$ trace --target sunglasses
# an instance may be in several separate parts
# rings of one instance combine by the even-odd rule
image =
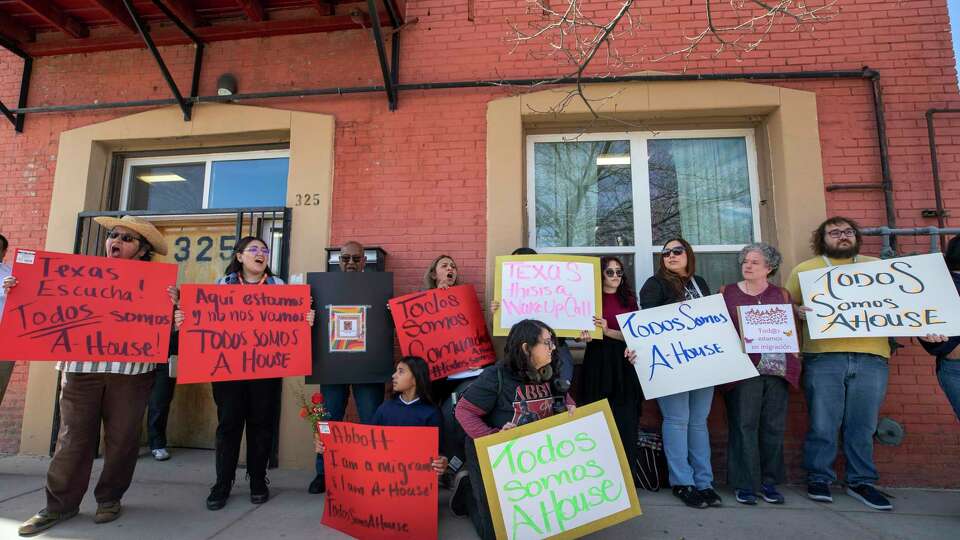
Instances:
[[[838,239],[842,237],[849,237],[851,238],[856,236],[856,232],[853,228],[848,228],[843,230],[839,230],[835,229],[827,232],[827,235],[834,239]]]
[[[685,247],[675,247],[671,249],[665,249],[661,252],[663,257],[675,256],[679,256],[685,253]]]
[[[128,233],[123,233],[116,231],[111,230],[107,234],[107,238],[112,239],[120,239],[123,243],[142,242],[142,238],[138,236],[132,235]]]
[[[623,270],[606,269],[604,272],[605,275],[609,277],[621,277],[623,274]]]
[[[269,248],[251,247],[244,250],[243,252],[248,254],[255,255],[259,254],[261,255],[268,256],[271,252]]]
[[[363,260],[364,260],[364,257],[359,255],[354,256],[348,255],[341,255],[340,260],[344,262],[351,262],[358,263]]]

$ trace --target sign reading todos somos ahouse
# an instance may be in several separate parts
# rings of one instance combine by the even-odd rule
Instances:
[[[813,339],[855,337],[920,336],[932,333],[951,335],[960,335],[960,299],[941,254],[926,254],[885,260],[826,267],[799,273],[799,279],[804,305],[812,309],[806,316],[809,335]]]
[[[506,431],[480,438],[475,441],[485,489],[497,539],[577,538],[639,515],[641,511],[625,454],[606,399],[576,409],[574,416],[564,413]]]
[[[637,355],[634,365],[646,398],[651,399],[697,389],[731,382],[757,376],[756,368],[742,349],[741,341],[732,323],[722,295],[716,294],[706,297],[619,315],[618,319],[628,348],[635,350]]]
[[[508,335],[512,326],[521,320],[530,318],[540,320],[554,329],[559,337],[579,337],[582,331],[589,331],[596,340],[602,337],[601,331],[595,326],[592,318],[601,316],[601,282],[599,261],[597,257],[550,255],[528,255],[524,256],[500,256],[496,258],[495,297],[500,303],[500,308],[494,313],[494,335]]]

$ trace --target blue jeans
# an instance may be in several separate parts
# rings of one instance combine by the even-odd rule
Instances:
[[[809,427],[803,446],[803,459],[808,483],[821,482],[828,484],[836,480],[836,474],[832,467],[837,453],[839,429],[843,428],[843,450],[846,458],[845,481],[848,485],[875,484],[879,478],[873,458],[873,437],[877,427],[879,411],[885,396],[889,370],[888,362],[883,357],[865,353],[823,353],[819,354],[804,354],[802,385],[808,405]]]
[[[960,360],[951,360],[943,359],[938,362],[937,375],[940,385],[952,406],[959,421],[960,419]]]
[[[709,387],[662,397],[657,399],[663,419],[662,434],[669,472],[669,480],[672,486],[694,486],[698,489],[705,489],[711,487],[713,479],[711,463],[711,453],[707,421],[713,399],[714,387]]]
[[[385,391],[384,383],[365,383],[363,384],[345,384],[321,385],[321,391],[324,397],[325,405],[333,421],[342,421],[344,417],[351,387],[361,424],[370,424],[378,407],[383,403]],[[320,475],[324,473],[323,454],[317,454],[315,464],[316,474]]]

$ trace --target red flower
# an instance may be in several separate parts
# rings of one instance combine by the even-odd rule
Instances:
[[[311,400],[313,404],[319,404],[324,402],[324,399],[322,393],[318,392],[316,392],[312,395]]]
[[[299,414],[301,418],[306,418],[308,415],[308,411],[306,407],[302,407]]]

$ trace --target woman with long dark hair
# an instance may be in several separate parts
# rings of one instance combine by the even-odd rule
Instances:
[[[662,430],[664,446],[673,493],[687,505],[696,508],[721,505],[721,499],[712,486],[713,476],[710,458],[710,445],[707,421],[712,402],[714,387],[708,387],[657,398],[663,420]],[[644,284],[639,295],[641,308],[646,309],[703,297],[710,294],[709,287],[703,278],[695,274],[696,257],[689,243],[681,238],[672,238],[664,244],[657,270]]]
[[[469,474],[459,485],[451,504],[457,514],[463,511],[469,514],[479,536],[484,540],[493,539],[495,535],[487,499],[485,494],[474,439],[554,415],[554,402],[552,382],[555,376],[551,365],[555,357],[557,338],[553,330],[541,321],[526,319],[514,324],[506,340],[504,360],[484,371],[465,391],[456,406],[456,418],[469,438],[466,442],[466,463]],[[571,413],[576,408],[573,401],[567,393],[563,398],[565,409]]]
[[[252,504],[262,504],[270,498],[266,474],[268,459],[273,443],[273,423],[279,404],[282,378],[212,382],[213,397],[217,407],[218,426],[216,432],[216,481],[206,501],[208,510],[219,510],[225,506],[234,482],[244,428],[247,436],[247,459],[246,466],[250,484],[250,499]],[[248,235],[237,242],[224,276],[217,280],[217,284],[242,286],[279,285],[285,284],[282,279],[274,275],[269,266],[270,249],[262,239]],[[183,320],[183,313],[178,310],[175,314],[175,321],[178,328]],[[312,310],[307,313],[307,321],[312,326],[315,314]]]
[[[602,275],[602,317],[595,321],[603,329],[603,339],[588,341],[582,367],[582,403],[589,403],[605,399],[609,402],[632,472],[636,475],[637,457],[637,433],[643,398],[642,388],[632,362],[636,360],[628,351],[616,317],[620,314],[638,311],[637,300],[622,261],[616,257],[603,257],[601,261]]]

